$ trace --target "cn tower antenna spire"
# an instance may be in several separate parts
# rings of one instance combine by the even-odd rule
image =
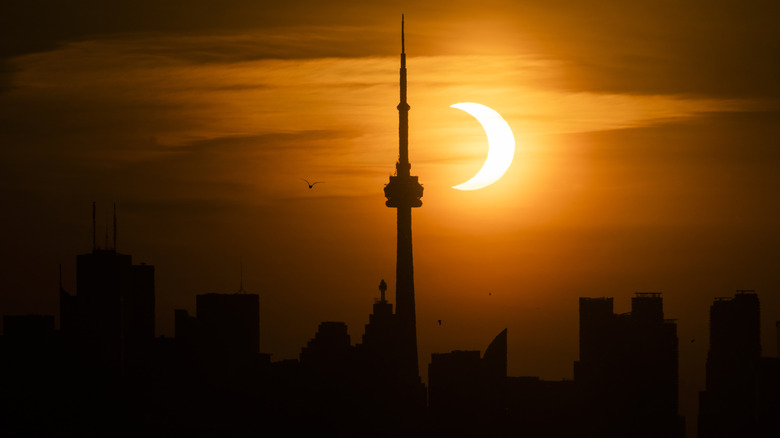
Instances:
[[[399,114],[399,159],[396,165],[397,175],[402,176],[410,176],[410,166],[408,152],[408,116],[410,108],[407,102],[407,76],[404,29],[404,16],[402,13],[402,22],[401,41],[402,45],[400,75],[400,101],[397,107]]]
[[[404,30],[404,14],[402,14],[402,30],[401,34],[402,50],[402,54],[406,53],[405,52]]]

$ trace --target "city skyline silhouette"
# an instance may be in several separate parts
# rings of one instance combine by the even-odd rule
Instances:
[[[345,322],[323,321],[295,360],[275,360],[260,348],[260,295],[245,292],[197,294],[195,314],[176,309],[174,338],[155,337],[155,266],[132,263],[132,257],[107,245],[94,244],[91,253],[77,256],[78,290],[74,296],[60,284],[57,330],[54,315],[4,315],[0,340],[0,382],[4,390],[0,431],[20,436],[80,433],[84,436],[97,436],[119,427],[123,434],[165,435],[186,433],[200,436],[257,433],[296,425],[297,430],[324,436],[510,436],[520,431],[531,437],[591,436],[596,437],[686,437],[686,418],[679,414],[679,344],[676,319],[666,318],[661,293],[635,293],[629,313],[614,313],[613,297],[579,297],[579,359],[573,363],[574,380],[547,380],[534,376],[510,376],[508,369],[508,329],[502,330],[483,351],[459,349],[430,355],[427,390],[416,369],[410,377],[407,316],[398,312],[386,298],[387,283],[382,279],[361,343],[352,342]],[[716,297],[710,308],[710,331],[705,390],[700,392],[700,410],[695,419],[699,437],[775,436],[780,426],[780,358],[762,355],[760,339],[760,301],[754,290],[740,290],[732,297]],[[116,243],[116,218],[112,238]]]
[[[498,4],[494,9],[455,5],[446,16],[411,5],[406,8],[412,162],[425,185],[426,205],[414,215],[415,288],[420,374],[425,383],[431,353],[483,350],[496,333],[508,328],[509,376],[538,376],[544,380],[574,379],[573,362],[578,359],[578,297],[614,297],[616,314],[627,312],[634,293],[663,293],[665,313],[678,319],[681,412],[691,433],[705,379],[709,332],[707,310],[715,297],[730,297],[743,288],[760,294],[762,355],[776,356],[778,232],[777,173],[776,61],[744,47],[771,47],[773,5],[745,11],[650,8],[645,4],[589,8],[571,3],[560,15],[545,6]],[[97,25],[54,4],[35,15],[23,6],[9,8],[0,54],[0,80],[2,160],[4,215],[2,315],[56,314],[60,263],[64,290],[77,293],[76,253],[84,254],[95,242],[155,267],[156,335],[174,338],[176,308],[195,315],[195,295],[234,292],[239,285],[260,297],[260,344],[274,361],[296,358],[323,321],[343,321],[354,344],[361,338],[380,278],[395,291],[395,221],[376,188],[386,184],[396,152],[397,56],[397,5],[311,11],[317,16],[299,16],[280,6],[263,10],[231,1],[219,10],[195,1],[184,15],[147,5]],[[447,109],[454,101],[482,102],[501,112],[517,135],[518,152],[508,173],[493,186],[470,194],[448,189],[472,173],[484,159],[484,135],[469,117]],[[116,243],[110,238],[114,202],[120,226]],[[329,182],[310,190],[299,183],[300,176]],[[96,237],[92,236],[89,204],[97,200]],[[95,6],[94,17],[116,16],[109,6]],[[691,23],[709,23],[691,34]],[[567,21],[586,14],[594,21]]]

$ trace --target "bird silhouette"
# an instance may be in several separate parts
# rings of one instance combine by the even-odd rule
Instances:
[[[312,189],[314,185],[320,183],[324,183],[323,181],[319,181],[311,182],[311,183],[307,180],[303,178],[298,178],[300,179],[304,181],[305,181],[308,186],[309,189]]]

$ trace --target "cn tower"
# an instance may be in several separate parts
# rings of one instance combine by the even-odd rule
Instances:
[[[413,265],[411,218],[411,209],[422,206],[421,198],[423,193],[423,186],[419,184],[417,176],[411,176],[408,149],[408,116],[410,107],[407,101],[407,81],[406,58],[404,42],[404,21],[402,15],[400,86],[400,102],[397,107],[399,114],[399,155],[394,176],[390,176],[389,183],[385,185],[386,206],[397,209],[397,255],[396,278],[396,319],[398,323],[399,361],[401,375],[407,378],[419,380]]]

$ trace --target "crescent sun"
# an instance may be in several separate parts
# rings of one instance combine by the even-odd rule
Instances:
[[[452,188],[460,190],[475,190],[483,188],[495,182],[503,176],[511,164],[515,150],[515,142],[513,134],[508,124],[497,112],[486,106],[475,103],[458,103],[450,106],[450,107],[462,110],[474,117],[481,124],[487,135],[489,147],[487,157],[481,169],[471,179]]]

